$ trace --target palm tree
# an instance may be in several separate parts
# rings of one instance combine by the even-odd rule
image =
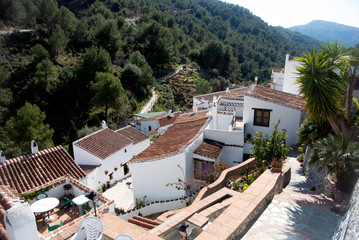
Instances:
[[[355,180],[354,176],[355,176],[359,169],[359,143],[351,140],[343,133],[338,136],[336,136],[329,134],[328,137],[322,139],[317,141],[313,149],[314,153],[311,158],[310,163],[319,165],[322,167],[327,166],[328,172],[335,175],[335,181],[338,187],[343,190],[348,190],[352,187]]]
[[[345,57],[348,53],[343,50],[343,45],[339,45],[338,42],[334,42],[332,46],[330,43],[321,46],[319,51],[312,51],[303,55],[305,56],[298,59],[302,66],[297,68],[299,77],[296,81],[299,85],[300,94],[302,94],[306,102],[305,107],[309,117],[320,124],[327,122],[329,122],[337,136],[342,132],[346,132],[346,125],[344,120],[346,119],[345,108],[345,103],[347,86],[347,82],[344,74],[337,74],[336,71],[344,71],[348,68],[349,64]]]

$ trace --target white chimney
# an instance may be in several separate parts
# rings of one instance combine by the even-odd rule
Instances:
[[[35,217],[31,209],[29,204],[26,202],[12,207],[6,211],[5,216],[5,227],[7,231],[8,237],[9,239],[14,240],[32,239],[35,240],[39,239]]]
[[[102,124],[102,129],[108,128],[107,127],[106,122],[103,120],[102,119],[101,126]]]
[[[38,152],[39,152],[37,143],[33,140],[31,142],[31,150],[32,154],[34,154]]]
[[[2,163],[6,162],[6,158],[4,153],[1,149],[0,151],[0,157],[1,163]]]
[[[171,109],[168,111],[168,117],[172,117],[170,118],[174,117],[174,115]]]
[[[255,85],[259,84],[258,83],[258,78],[259,77],[255,76]]]
[[[286,55],[286,59],[285,63],[287,63],[289,60],[289,56],[291,55],[287,54]]]
[[[217,96],[213,96],[213,106],[216,106],[217,100]]]
[[[226,89],[226,93],[229,93],[230,91],[228,86]]]

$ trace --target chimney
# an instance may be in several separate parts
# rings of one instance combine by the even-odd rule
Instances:
[[[170,118],[174,117],[174,115],[171,109],[168,111],[168,117],[172,117]]]
[[[31,150],[32,154],[34,154],[38,152],[39,152],[37,143],[33,140],[31,142]]]
[[[259,84],[258,83],[258,78],[259,77],[255,76],[255,85]]]
[[[217,96],[213,96],[213,106],[216,106],[217,98]]]
[[[230,91],[228,86],[226,89],[226,93],[229,93]]]
[[[102,124],[102,129],[108,128],[107,127],[106,122],[103,120],[102,119],[101,126]]]
[[[0,151],[0,159],[1,163],[2,163],[6,162],[6,158],[4,153],[1,149]]]
[[[289,60],[289,56],[291,55],[287,54],[286,55],[286,59],[285,63],[287,63]]]

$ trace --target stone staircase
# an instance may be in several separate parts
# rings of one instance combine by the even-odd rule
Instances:
[[[147,230],[150,230],[161,224],[160,222],[147,218],[135,215],[135,216],[131,217],[133,218],[128,219],[128,223],[129,222],[136,225],[141,227]]]

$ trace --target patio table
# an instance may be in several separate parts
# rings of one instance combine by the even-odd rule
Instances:
[[[43,221],[46,222],[51,222],[51,217],[50,219],[49,212],[51,211],[56,207],[58,206],[59,202],[60,201],[56,198],[52,197],[47,197],[49,198],[44,198],[39,200],[35,202],[31,205],[31,209],[34,213],[38,213],[42,215],[43,215]],[[47,215],[47,220],[46,217],[46,213]]]
[[[89,202],[89,200],[86,196],[85,198],[85,195],[81,195],[77,197],[73,199],[72,198],[72,202],[78,206],[80,215],[81,217],[83,214],[82,209],[82,205],[83,205]]]

